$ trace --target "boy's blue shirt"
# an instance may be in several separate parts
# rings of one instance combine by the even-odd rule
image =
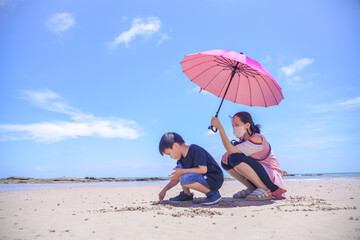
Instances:
[[[206,150],[199,146],[194,144],[190,144],[188,152],[186,156],[177,161],[177,164],[181,164],[184,169],[194,168],[200,166],[207,166],[207,173],[203,174],[206,180],[209,185],[211,190],[218,190],[222,186],[224,179],[222,170],[214,159]]]

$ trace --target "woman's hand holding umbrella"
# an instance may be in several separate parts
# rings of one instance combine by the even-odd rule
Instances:
[[[222,129],[223,131],[223,127],[220,121],[217,117],[212,117],[211,124],[210,122],[211,126],[212,126],[218,129],[219,130],[221,130]]]
[[[217,117],[212,117],[211,124],[213,126],[218,129],[221,137],[223,141],[224,142],[228,142],[228,139],[222,125],[220,121]],[[222,157],[221,161],[226,164],[228,164],[229,153],[227,151]],[[230,145],[232,146],[231,143]]]
[[[226,150],[228,154],[232,154],[238,152],[239,152],[238,148],[232,145],[226,134],[224,129],[220,121],[217,117],[212,117],[211,124],[211,125],[219,130],[220,136]]]

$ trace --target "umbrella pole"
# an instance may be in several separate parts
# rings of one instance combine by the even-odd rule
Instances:
[[[224,100],[230,86],[232,80],[236,72],[237,67],[239,63],[237,63],[235,67],[234,65],[233,71],[232,71],[228,86],[227,87],[221,102],[217,112],[216,113],[215,117],[218,117],[219,112]],[[210,129],[214,132],[217,132],[217,129],[215,127],[211,126],[209,126],[208,129]]]

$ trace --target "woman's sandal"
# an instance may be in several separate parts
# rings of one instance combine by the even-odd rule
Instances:
[[[246,200],[255,201],[262,201],[271,200],[272,198],[272,192],[271,194],[270,190],[265,191],[265,190],[259,188],[255,190],[250,194],[246,197]]]
[[[233,198],[238,199],[242,198],[246,198],[247,196],[253,192],[252,190],[251,192],[251,190],[247,188],[248,189],[244,189],[238,192],[233,195]]]

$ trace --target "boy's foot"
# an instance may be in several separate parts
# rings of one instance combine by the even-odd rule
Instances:
[[[220,201],[222,198],[219,192],[220,191],[214,190],[213,190],[206,194],[207,197],[206,198],[202,203],[202,205],[211,205],[216,203]]]
[[[192,195],[189,195],[185,194],[182,190],[179,195],[175,197],[169,199],[170,202],[178,203],[179,202],[188,201],[192,201],[193,199],[193,193],[190,194]]]

